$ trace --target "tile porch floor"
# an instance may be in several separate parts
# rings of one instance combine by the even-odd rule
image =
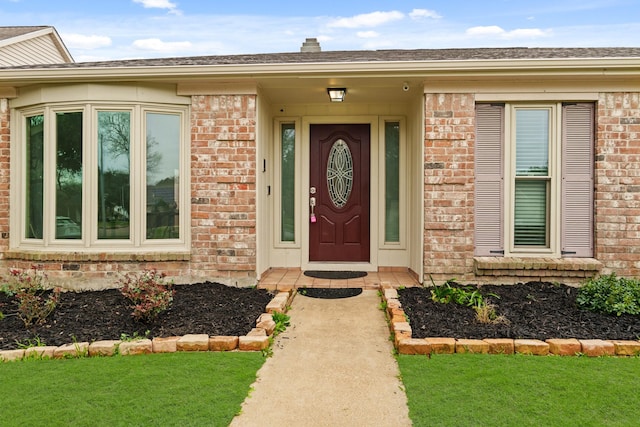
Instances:
[[[365,276],[361,278],[341,280],[319,279],[305,276],[299,268],[272,268],[265,273],[258,283],[259,288],[272,290],[287,291],[293,289],[305,287],[309,288],[313,287],[318,288],[350,288],[379,289],[380,285],[383,284],[396,288],[402,286],[407,287],[420,285],[414,275],[407,271],[386,271],[370,272]]]

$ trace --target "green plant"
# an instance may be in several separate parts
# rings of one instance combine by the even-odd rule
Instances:
[[[472,306],[477,306],[483,302],[483,297],[479,290],[469,286],[457,286],[453,280],[447,280],[443,285],[435,286],[431,290],[432,300],[436,302],[445,303],[453,302],[461,305]]]
[[[72,337],[72,341],[75,351],[75,355],[69,354],[65,354],[65,358],[71,359],[69,358],[85,358],[89,356],[89,354],[88,347],[81,346],[80,341],[79,343],[77,339],[73,334]]]
[[[640,314],[640,280],[620,277],[616,277],[615,273],[592,279],[579,289],[576,299],[577,304],[581,307],[591,311],[620,315],[625,314],[637,315]]]
[[[120,341],[127,342],[136,341],[145,339],[149,338],[150,334],[150,330],[146,330],[144,334],[145,335],[139,335],[137,331],[135,332],[131,335],[125,333],[121,333],[120,337]]]
[[[136,320],[149,321],[154,319],[161,313],[167,310],[172,304],[175,291],[172,288],[173,282],[166,280],[165,273],[159,273],[154,269],[149,269],[138,274],[134,273],[128,273],[118,281],[121,286],[121,293],[133,304],[132,309],[132,315]]]
[[[41,338],[37,336],[32,339],[27,339],[23,341],[16,341],[16,343],[19,349],[26,349],[36,347],[42,347],[46,346],[45,342],[41,340]]]
[[[290,326],[290,316],[284,313],[274,312],[271,317],[276,324],[274,331],[274,335],[277,335],[282,332],[286,329],[286,327]]]
[[[24,323],[26,327],[36,324],[40,325],[45,323],[47,318],[56,308],[61,290],[57,287],[52,290],[48,290],[46,274],[33,265],[29,270],[10,269],[10,279],[2,287],[5,294],[12,296],[17,300],[18,304],[17,314]]]
[[[261,350],[261,353],[262,357],[267,358],[269,358],[273,356],[273,337],[270,337],[269,340],[269,345],[265,348]]]
[[[476,313],[476,318],[479,322],[488,324],[503,323],[509,322],[505,317],[497,314],[495,310],[495,305],[487,303],[478,288],[470,286],[458,286],[453,279],[446,281],[443,285],[437,286],[432,279],[433,287],[431,291],[432,300],[441,303],[448,303],[453,302],[457,304],[468,306],[473,308]],[[497,298],[500,298],[494,294],[487,294]]]

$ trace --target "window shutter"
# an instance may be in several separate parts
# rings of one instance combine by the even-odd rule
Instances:
[[[561,245],[562,255],[566,257],[593,257],[593,216],[594,160],[594,104],[580,104],[568,104],[563,106],[562,169],[562,238]]]
[[[478,104],[476,108],[475,175],[475,256],[504,256],[503,239],[503,156],[504,134],[504,105]]]

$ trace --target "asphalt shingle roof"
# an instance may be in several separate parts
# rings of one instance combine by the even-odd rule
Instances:
[[[640,48],[531,48],[516,47],[512,48],[479,48],[445,49],[387,50],[347,51],[299,52],[203,56],[122,60],[46,65],[27,66],[19,67],[32,69],[49,68],[93,68],[187,66],[238,65],[287,64],[320,63],[390,62],[433,61],[509,60],[544,59],[592,59],[615,58],[640,58]]]
[[[51,27],[45,26],[10,26],[8,27],[0,27],[0,40],[4,40],[19,36],[33,32],[45,29]]]

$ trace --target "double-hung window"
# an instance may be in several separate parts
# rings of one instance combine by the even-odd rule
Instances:
[[[593,186],[594,104],[563,103],[539,104],[511,104],[478,104],[476,108],[475,183],[475,254],[479,256],[506,256],[593,257]]]
[[[16,193],[20,200],[19,221],[12,222],[19,230],[15,245],[20,248],[79,249],[168,249],[181,250],[187,248],[188,200],[184,198],[188,193],[186,132],[188,116],[186,108],[137,104],[113,105],[84,103],[80,105],[51,105],[21,113],[23,141],[18,152],[21,190]]]

